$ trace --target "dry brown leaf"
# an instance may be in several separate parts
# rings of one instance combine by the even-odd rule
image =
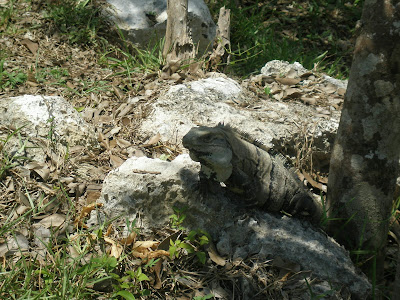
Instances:
[[[50,169],[47,168],[47,166],[42,168],[32,170],[35,172],[33,173],[35,173],[45,181],[47,181],[49,179],[50,173]]]
[[[124,96],[124,94],[122,90],[116,86],[114,85],[112,85],[112,87],[114,91],[114,92],[120,100],[122,100]]]
[[[183,79],[182,78],[178,73],[174,73],[168,78],[171,80],[175,81],[175,82]]]
[[[300,99],[302,99],[300,100],[306,104],[312,105],[316,104],[316,99],[314,98],[302,96]]]
[[[76,258],[80,256],[79,252],[70,244],[69,245],[67,249],[68,249],[68,252],[71,257],[72,258]]]
[[[131,253],[134,257],[140,258],[146,260],[154,259],[165,256],[169,256],[170,254],[168,251],[160,250],[151,251],[141,252],[133,250]]]
[[[16,211],[16,212],[18,215],[22,215],[27,211],[30,209],[30,208],[24,205],[19,205]]]
[[[328,83],[326,86],[322,87],[321,88],[322,91],[328,94],[331,94],[337,91],[337,87],[331,83]]]
[[[151,252],[147,250],[145,251],[140,251],[132,250],[131,253],[134,257],[143,259],[147,258],[148,253],[149,253]]]
[[[160,133],[158,133],[152,137],[146,142],[141,146],[146,147],[151,146],[156,144],[161,140],[161,136]]]
[[[29,249],[29,243],[27,239],[23,234],[17,233],[7,240],[7,242],[0,245],[0,257],[5,257],[13,254],[20,251],[25,251]]]
[[[162,287],[162,283],[160,273],[161,273],[162,261],[160,260],[158,261],[157,261],[153,268],[152,268],[154,272],[156,279],[156,281],[153,287],[156,289],[160,289]]]
[[[35,82],[28,80],[27,79],[26,84],[32,87],[36,87],[40,85],[39,84]]]
[[[110,140],[109,145],[110,149],[112,149],[116,148],[117,144],[117,141],[115,139],[111,139],[113,140]]]
[[[80,215],[75,219],[74,224],[75,227],[80,226],[82,226],[82,220],[88,216],[92,210],[93,210],[99,207],[101,207],[104,205],[101,203],[93,203],[89,205],[82,208]]]
[[[123,248],[124,249],[121,245],[114,243],[116,244],[112,244],[110,252],[110,256],[115,256],[113,257],[119,258],[123,252]]]
[[[110,161],[113,167],[116,168],[120,166],[121,166],[124,161],[125,160],[123,160],[117,156],[111,154],[110,157]]]
[[[275,80],[281,84],[286,85],[295,85],[301,81],[301,79],[297,78],[275,78]]]
[[[94,203],[100,198],[101,192],[99,191],[87,191],[86,204],[89,204]]]
[[[328,182],[328,177],[322,176],[317,174],[317,180],[322,183],[325,184],[329,183]]]
[[[300,89],[294,88],[288,88],[284,90],[284,95],[283,99],[289,99],[300,98],[302,95],[302,93]]]
[[[339,88],[337,91],[338,95],[343,96],[345,95],[346,91],[346,89],[344,88]]]
[[[30,41],[32,40],[27,39],[23,39],[21,42],[21,44],[25,46],[33,55],[36,55],[39,45],[37,43]]]
[[[132,249],[137,250],[135,249],[142,248],[146,249],[151,248],[156,249],[156,248],[159,244],[159,242],[153,241],[137,241],[132,247]]]
[[[275,82],[273,83],[268,86],[267,85],[264,87],[268,87],[270,90],[271,94],[273,94],[273,95],[277,93],[280,93],[282,90],[281,86],[277,83]]]
[[[35,223],[37,224],[33,224],[34,232],[33,231],[34,239],[34,243],[37,247],[41,248],[45,245],[49,243],[50,239],[52,236],[54,237],[58,236],[58,232],[53,232],[48,228],[46,228],[39,223]]]
[[[3,179],[2,183],[5,187],[6,186],[5,194],[13,192],[15,192],[15,190],[14,181],[10,179],[12,178],[10,176],[5,179]]]
[[[98,122],[101,123],[111,123],[113,119],[112,116],[106,115],[101,115],[99,118]]]
[[[313,73],[311,72],[307,72],[302,74],[301,73],[300,78],[304,79],[309,77],[313,75]]]
[[[120,126],[116,126],[118,127],[114,127],[109,133],[110,136],[112,136],[120,132],[121,128]]]
[[[9,254],[9,250],[10,246],[9,248],[8,243],[3,243],[1,244],[0,245],[0,257],[4,257]]]
[[[300,173],[302,173],[304,177],[314,188],[318,188],[319,190],[323,190],[324,192],[324,185],[322,185],[322,184],[315,181],[307,172],[303,171]]]
[[[46,168],[48,167],[46,163],[41,163],[34,161],[31,162],[25,165],[25,169],[26,168],[29,170],[36,170],[34,171],[41,169]]]
[[[182,233],[182,231],[177,231],[166,238],[158,245],[157,249],[160,250],[166,250],[166,252],[169,248],[171,239],[174,243],[177,240]]]
[[[106,237],[110,236],[113,230],[113,226],[114,225],[110,224],[109,225],[107,228],[106,233],[105,231],[104,236],[108,236]]]
[[[125,116],[132,111],[133,111],[134,107],[134,105],[132,104],[124,103],[122,104],[121,104],[119,108],[116,110],[115,117],[117,117],[121,118]]]
[[[274,94],[273,98],[274,96],[274,100],[275,99],[279,101],[283,99],[284,95],[284,93],[285,92],[281,91],[278,93]]]
[[[290,69],[285,76],[286,78],[290,78],[294,79],[294,78],[298,77],[298,72],[294,69]]]
[[[225,266],[226,262],[227,261],[220,256],[219,255],[216,250],[213,247],[208,249],[208,253],[212,261],[216,263],[217,265],[221,266]]]
[[[316,107],[316,111],[320,114],[325,115],[330,115],[331,113],[330,111],[322,107]]]
[[[107,149],[109,149],[109,143],[108,138],[105,137],[103,133],[99,132],[98,137],[98,141],[100,144],[102,146]]]
[[[72,82],[68,81],[67,80],[66,86],[67,84],[67,87],[71,89],[75,89],[76,88]]]
[[[329,103],[331,103],[333,105],[338,107],[343,103],[344,99],[342,98],[331,97],[329,98],[328,99]]]
[[[121,138],[117,138],[115,139],[117,143],[120,148],[126,148],[130,146],[131,146],[131,142],[128,141]]]
[[[111,245],[110,254],[110,256],[114,256],[115,258],[119,258],[121,255],[123,251],[124,247],[117,242],[108,237],[104,237],[104,241]]]
[[[120,239],[120,243],[124,245],[130,245],[134,242],[135,242],[137,235],[138,234],[134,231],[133,231],[125,238]]]
[[[57,214],[53,214],[53,215],[46,217],[39,222],[39,224],[45,228],[55,227],[59,227],[65,223],[66,217],[65,215]]]

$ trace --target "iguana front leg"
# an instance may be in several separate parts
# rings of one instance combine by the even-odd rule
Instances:
[[[221,184],[217,181],[216,177],[217,177],[215,172],[203,165],[201,165],[201,168],[199,174],[199,191],[202,197],[206,197],[209,193],[215,194],[219,192],[221,188]]]
[[[321,205],[314,200],[311,195],[309,195],[302,193],[298,193],[293,196],[292,199],[285,204],[282,210],[296,217],[304,217],[312,220],[312,222],[316,224],[319,223],[322,217],[323,210]]]
[[[254,179],[238,168],[234,167],[231,175],[228,180],[224,182],[229,191],[235,194],[240,195],[246,200],[246,206],[252,206],[257,205],[257,195],[259,191],[258,184]]]

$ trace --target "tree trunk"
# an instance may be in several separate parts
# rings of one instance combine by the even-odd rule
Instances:
[[[230,53],[229,55],[230,47],[230,9],[226,9],[224,5],[220,9],[216,35],[214,43],[214,48],[213,52],[210,56],[209,60],[207,64],[207,69],[211,71],[215,71],[219,69],[224,72],[230,61]]]
[[[195,50],[188,26],[187,16],[188,12],[188,0],[167,0],[167,24],[165,42],[163,50],[163,56],[167,59],[167,63],[191,59],[195,57]]]
[[[388,221],[391,213],[396,177],[398,176],[400,143],[400,1],[380,0],[366,0],[363,8],[361,33],[356,43],[349,81],[336,140],[333,149],[329,174],[327,203],[329,222],[328,229],[340,243],[344,244],[350,250],[362,249],[378,253],[386,243],[388,229]]]

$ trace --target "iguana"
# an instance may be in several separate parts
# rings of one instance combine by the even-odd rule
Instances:
[[[269,154],[258,142],[252,143],[248,142],[248,137],[227,125],[219,124],[214,127],[201,126],[192,128],[183,138],[183,146],[189,150],[190,157],[194,160],[201,163],[200,178],[201,184],[210,181],[223,182],[230,191],[241,196],[249,206],[258,206],[268,211],[275,212],[283,211],[293,216],[308,218],[313,223],[319,223],[322,213],[322,206],[303,187],[300,181],[294,173],[285,166],[282,160]]]

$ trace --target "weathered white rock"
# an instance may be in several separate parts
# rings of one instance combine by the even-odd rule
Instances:
[[[268,62],[267,62],[263,68],[261,70],[261,74],[267,76],[273,76],[286,77],[289,75],[290,78],[300,77],[301,76],[309,71],[303,67],[300,63],[296,62],[292,64],[286,61],[277,60],[273,60]]]
[[[42,160],[44,153],[39,149],[47,142],[64,147],[69,146],[82,145],[90,149],[98,146],[97,136],[93,127],[84,121],[77,111],[66,101],[61,97],[54,96],[24,95],[24,96],[5,98],[0,100],[0,120],[1,125],[20,130],[22,137],[22,142],[15,137],[7,143],[8,151],[17,151],[21,146],[21,142],[29,146],[36,147],[32,149],[27,149],[27,154],[29,158],[40,161]],[[4,132],[1,136],[7,136]]]
[[[332,239],[305,222],[284,216],[273,215],[254,209],[243,208],[240,204],[240,199],[230,199],[224,196],[223,188],[215,194],[210,194],[205,197],[200,197],[197,187],[199,164],[194,162],[186,154],[177,157],[174,161],[170,162],[142,157],[134,157],[129,159],[117,169],[109,173],[104,183],[100,200],[104,203],[104,210],[110,217],[125,214],[131,219],[137,217],[137,226],[143,226],[143,232],[168,224],[169,216],[174,213],[173,207],[187,207],[185,225],[189,229],[204,229],[208,231],[216,242],[217,250],[224,256],[244,259],[250,255],[261,260],[280,258],[284,260],[293,262],[301,266],[302,270],[311,271],[312,278],[318,278],[328,282],[332,288],[337,289],[343,288],[362,299],[367,295],[370,285],[365,277],[358,274],[349,257],[347,252]]]
[[[149,43],[154,44],[165,36],[167,15],[167,0],[156,0],[152,1],[142,0],[107,0],[108,3],[112,5],[112,9],[107,10],[112,13],[112,18],[117,24],[128,39],[145,47]],[[199,53],[202,54],[207,48],[211,49],[213,41],[215,36],[216,28],[209,11],[203,0],[188,0],[188,17],[189,25],[194,43],[199,45]]]
[[[314,137],[314,150],[322,153],[320,156],[323,161],[319,164],[326,164],[329,160],[329,155],[321,155],[329,153],[338,127],[340,115],[340,111],[332,111],[330,116],[321,116],[316,107],[306,105],[302,103],[289,103],[261,100],[256,104],[260,107],[256,109],[246,109],[232,103],[235,102],[240,103],[247,99],[238,83],[231,79],[220,77],[216,77],[177,85],[172,87],[153,104],[153,111],[150,115],[142,124],[141,128],[142,132],[151,135],[159,132],[164,140],[180,142],[182,137],[194,126],[199,125],[213,126],[221,122],[228,124],[247,132],[270,147],[289,149],[292,153],[296,153],[295,148],[299,138],[304,136],[304,132]]]
[[[300,77],[306,73],[310,73],[310,71],[303,67],[300,63],[296,62],[292,64],[286,61],[277,60],[273,60],[266,63],[265,65],[261,70],[261,74],[265,76],[269,76],[276,77],[274,76],[293,78]],[[332,84],[338,88],[342,88],[346,89],[348,81],[346,80],[339,80],[331,77],[323,73],[324,82]]]

